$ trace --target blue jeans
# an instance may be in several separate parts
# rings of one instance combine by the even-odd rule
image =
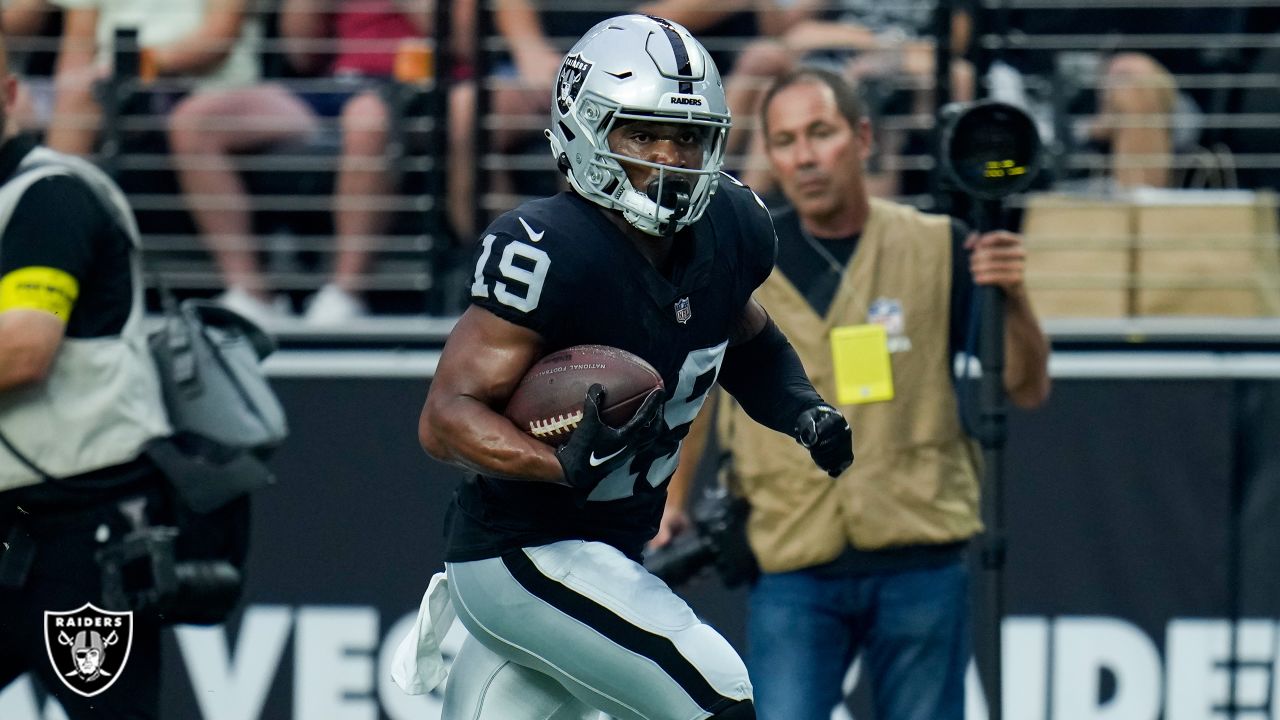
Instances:
[[[871,682],[878,720],[963,720],[965,675],[971,651],[967,569],[962,562],[906,572],[823,578],[807,571],[762,575],[749,597],[747,666],[754,687],[757,715],[760,720],[829,720],[834,707],[843,700],[842,681],[853,658],[863,651],[863,676]]]

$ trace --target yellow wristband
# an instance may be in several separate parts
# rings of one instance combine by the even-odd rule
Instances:
[[[78,282],[75,277],[62,270],[50,267],[34,266],[17,269],[0,278],[0,312],[17,309],[30,309],[51,313],[66,322],[78,297]]]

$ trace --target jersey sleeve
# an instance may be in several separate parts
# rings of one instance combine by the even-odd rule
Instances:
[[[35,181],[23,194],[0,238],[0,311],[21,308],[43,310],[67,320],[79,294],[79,288],[90,272],[95,254],[95,238],[109,228],[109,220],[89,188],[77,179],[62,174]]]
[[[764,202],[754,191],[728,174],[722,174],[722,182],[725,191],[733,198],[735,213],[740,219],[740,227],[743,235],[741,267],[749,288],[753,290],[764,282],[771,273],[776,261],[778,240],[771,215]]]
[[[752,288],[762,285],[772,272],[776,262],[778,240],[771,214],[760,199],[753,191],[749,191],[753,201],[747,226],[752,236],[752,241],[747,247],[749,254],[745,265]]]
[[[556,252],[557,239],[551,232],[526,230],[515,216],[507,215],[497,220],[488,228],[475,251],[469,297],[471,303],[484,308],[508,321],[531,329],[547,338],[551,335],[555,321],[571,312],[572,290],[564,280],[573,275],[565,265],[573,261],[567,252]]]

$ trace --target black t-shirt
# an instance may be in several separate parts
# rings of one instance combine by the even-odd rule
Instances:
[[[79,294],[67,323],[66,337],[87,338],[117,335],[121,332],[130,312],[132,300],[132,272],[129,261],[131,246],[129,237],[112,219],[100,200],[82,179],[69,175],[55,175],[35,181],[24,192],[0,238],[0,277],[18,269],[29,267],[49,267],[64,271],[76,279],[79,285]],[[12,179],[19,163],[36,144],[25,138],[15,138],[0,146],[0,177],[6,182]]]
[[[777,267],[805,297],[815,312],[824,316],[833,300],[845,267],[855,253],[861,234],[832,239],[805,236],[794,208],[785,207],[774,211],[774,220],[779,241]],[[963,351],[969,334],[972,314],[974,284],[967,261],[968,252],[963,246],[969,232],[964,223],[953,219],[951,225],[952,253],[952,276],[950,300],[949,341],[949,358]],[[839,266],[841,272],[836,272],[830,261],[810,244],[809,239],[819,244]]]
[[[662,375],[665,388],[665,431],[654,445],[604,480],[585,504],[575,502],[578,492],[557,484],[473,477],[458,489],[452,506],[446,561],[465,561],[493,557],[518,548],[569,539],[605,541],[635,559],[656,531],[665,500],[667,482],[677,464],[680,445],[717,375],[731,329],[751,295],[773,268],[775,238],[767,211],[752,192],[725,176],[704,217],[677,237],[673,269],[666,277],[651,265],[625,235],[592,203],[570,192],[525,204],[492,223],[481,240],[471,290],[471,302],[509,321],[533,329],[542,336],[549,351],[586,343],[617,347],[646,359]]]

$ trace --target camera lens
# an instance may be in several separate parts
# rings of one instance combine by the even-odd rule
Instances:
[[[1025,190],[1031,183],[1039,167],[1041,144],[1037,128],[1027,113],[1007,103],[986,101],[976,104],[954,108],[944,116],[942,157],[946,173],[961,190],[985,199],[997,199]]]
[[[225,561],[188,561],[175,564],[175,574],[178,580],[178,590],[169,610],[170,615],[181,617],[183,622],[197,624],[218,623],[238,601],[242,586],[242,575],[235,566]]]

